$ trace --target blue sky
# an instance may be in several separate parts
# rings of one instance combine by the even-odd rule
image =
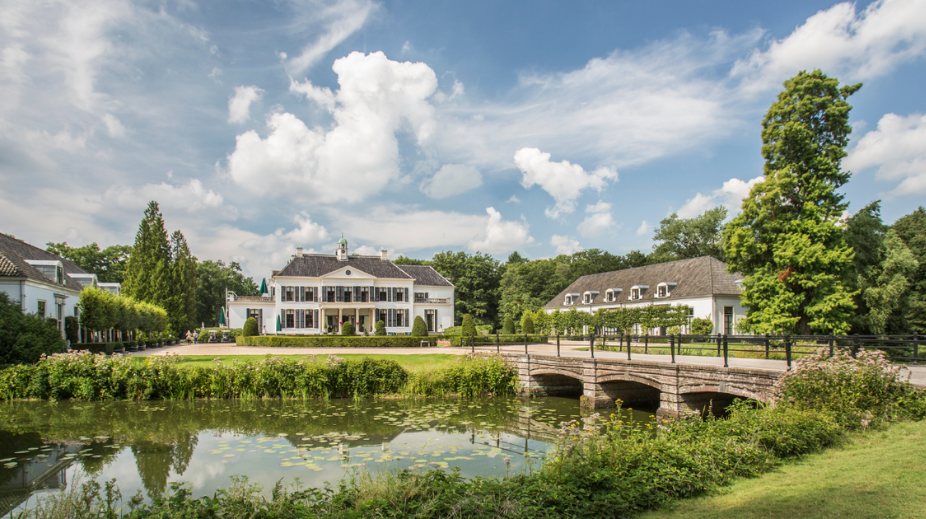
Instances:
[[[181,229],[200,259],[237,260],[256,278],[282,266],[295,247],[330,253],[342,231],[355,251],[426,258],[441,250],[483,251],[502,259],[515,250],[533,259],[595,247],[618,253],[652,249],[652,228],[674,211],[687,218],[721,204],[734,211],[762,173],[760,121],[785,80],[803,69],[819,68],[846,83],[865,83],[851,100],[854,131],[845,165],[854,175],[844,190],[852,212],[879,198],[889,223],[922,204],[926,193],[926,66],[926,1],[833,2],[566,2],[180,1],[151,2],[2,0],[0,14],[0,230],[36,244],[67,240],[71,245],[131,243],[147,200],[159,200],[170,230]]]

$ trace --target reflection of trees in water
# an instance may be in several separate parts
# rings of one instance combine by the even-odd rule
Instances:
[[[151,498],[162,493],[166,490],[167,483],[171,470],[181,477],[187,469],[198,441],[198,436],[194,434],[187,434],[183,438],[179,438],[171,444],[144,441],[132,445],[131,450],[135,458],[136,466],[143,485]]]

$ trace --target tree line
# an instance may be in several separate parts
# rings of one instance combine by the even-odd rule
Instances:
[[[72,248],[65,242],[47,244],[47,250],[70,260],[88,272],[96,274],[100,282],[122,283],[122,294],[137,302],[148,303],[166,311],[166,331],[178,337],[202,324],[209,326],[218,326],[218,309],[224,306],[226,288],[240,296],[258,295],[258,286],[251,277],[244,277],[238,262],[225,263],[221,260],[199,260],[191,254],[188,244],[182,232],[178,230],[169,235],[157,202],[151,200],[144,214],[133,245],[114,245],[101,250],[97,243]],[[113,326],[106,326],[98,329],[107,329]]]

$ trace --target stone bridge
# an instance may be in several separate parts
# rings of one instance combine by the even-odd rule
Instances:
[[[679,417],[697,411],[703,411],[711,404],[716,413],[738,397],[765,402],[771,397],[774,384],[785,372],[775,369],[739,368],[650,361],[564,357],[545,355],[510,355],[506,358],[517,365],[519,376],[518,394],[537,396],[581,396],[581,405],[592,408],[613,407],[617,398],[622,401],[624,407],[642,406],[656,408],[658,417]]]

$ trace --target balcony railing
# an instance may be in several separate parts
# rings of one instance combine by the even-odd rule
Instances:
[[[416,303],[425,303],[440,304],[444,304],[449,302],[449,298],[415,298],[414,301]]]

